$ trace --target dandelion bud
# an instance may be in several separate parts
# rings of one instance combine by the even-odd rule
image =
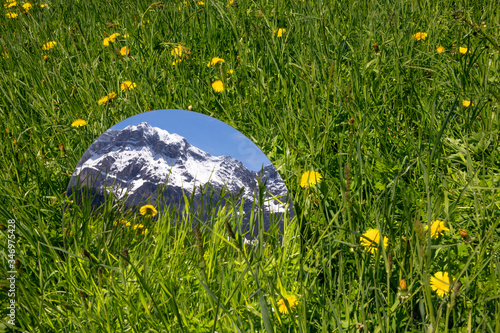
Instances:
[[[64,151],[64,146],[61,142],[59,145],[59,149],[62,151]]]
[[[403,290],[407,290],[407,284],[405,279],[401,279],[399,284],[402,291]]]
[[[10,132],[10,131],[7,127],[5,130],[8,135]]]
[[[464,229],[459,229],[459,232],[464,241],[465,242],[467,243],[471,242],[471,238],[467,231]]]

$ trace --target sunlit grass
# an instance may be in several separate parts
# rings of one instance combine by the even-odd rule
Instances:
[[[59,1],[23,3],[0,7],[0,172],[1,288],[8,290],[7,220],[16,219],[17,290],[16,329],[25,332],[254,332],[393,332],[500,331],[499,140],[499,12],[492,0],[471,6],[469,2],[375,1],[212,1],[203,2]],[[138,113],[162,108],[191,109],[217,118],[235,127],[259,145],[279,170],[293,196],[296,217],[288,223],[283,236],[275,227],[248,245],[237,227],[230,233],[226,220],[237,226],[237,215],[213,215],[210,224],[196,232],[192,226],[195,215],[160,212],[156,222],[109,202],[99,218],[70,202],[65,193],[71,175],[82,154],[99,135],[116,123]],[[6,326],[8,297],[1,293],[1,330]],[[302,176],[312,170],[322,176],[313,182]],[[379,240],[366,237],[370,229],[378,230]],[[452,281],[431,280],[445,276]]]

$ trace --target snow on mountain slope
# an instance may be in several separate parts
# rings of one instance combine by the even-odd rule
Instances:
[[[251,209],[255,194],[258,187],[257,176],[266,182],[266,189],[276,196],[287,195],[287,188],[274,166],[270,165],[263,168],[262,173],[249,170],[239,161],[229,156],[214,156],[189,144],[184,137],[150,125],[144,122],[134,126],[129,126],[121,130],[108,130],[91,145],[77,165],[68,187],[68,196],[80,185],[93,188],[96,193],[113,192],[118,199],[125,199],[128,205],[134,207],[148,202],[153,203],[157,200],[160,187],[164,192],[162,198],[172,201],[181,200],[183,191],[189,196],[195,188],[208,184],[216,191],[220,191],[224,185],[228,192],[236,194],[242,189],[242,195],[245,200],[245,210]],[[285,206],[268,196],[269,201],[266,209],[270,212],[284,212]],[[95,204],[102,203],[102,197]]]

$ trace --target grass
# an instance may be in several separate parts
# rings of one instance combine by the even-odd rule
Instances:
[[[27,13],[20,2],[11,8],[0,7],[0,118],[1,122],[0,167],[1,265],[0,330],[16,332],[426,332],[500,332],[499,121],[499,12],[495,1],[308,1],[240,0],[231,5],[218,0],[155,3],[131,1],[52,1],[34,2]],[[131,115],[162,108],[189,109],[212,116],[235,127],[261,147],[281,173],[292,196],[297,218],[288,221],[282,244],[276,228],[262,234],[252,246],[244,242],[240,231],[232,239],[224,221],[238,222],[229,215],[212,216],[212,223],[196,232],[191,225],[193,216],[164,212],[156,224],[133,215],[123,217],[148,226],[148,234],[136,234],[127,227],[113,224],[119,217],[112,206],[99,218],[90,218],[86,211],[68,210],[69,229],[63,229],[63,208],[70,203],[64,194],[71,174],[86,148],[108,128]],[[9,275],[8,221],[15,219],[16,325],[8,325]],[[389,244],[370,253],[362,244],[363,233],[376,228]],[[454,279],[442,298],[433,289],[429,280],[438,272],[447,272]],[[311,169],[324,176],[321,182],[309,188],[300,188],[301,175]],[[449,230],[433,239],[429,226],[441,219]],[[296,295],[298,303],[285,302],[288,311],[280,311],[280,300]],[[120,84],[127,79],[137,84],[133,90],[121,91]],[[97,101],[114,91],[118,95],[103,106]],[[121,35],[105,47],[102,41],[117,31]],[[225,91],[215,93],[211,84],[220,79]],[[220,65],[206,66],[214,56],[226,60]],[[79,118],[89,124],[75,129],[70,123]],[[171,50],[182,45],[183,55],[177,58]],[[411,36],[424,31],[428,37],[417,41]],[[44,51],[43,44],[55,40],[55,47]],[[125,45],[131,50],[129,56],[118,53]],[[279,28],[287,29],[280,38],[276,35]],[[5,17],[8,12],[18,13],[16,18]]]

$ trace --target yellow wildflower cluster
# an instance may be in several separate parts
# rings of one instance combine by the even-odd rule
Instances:
[[[114,92],[110,93],[105,96],[98,101],[98,104],[101,105],[105,104],[109,101],[110,101],[116,97],[118,95]]]
[[[107,37],[103,40],[103,44],[104,46],[108,46],[111,44],[109,43],[114,43],[116,38],[117,38],[121,35],[118,33],[114,33],[108,37]]]
[[[425,40],[427,38],[428,34],[424,32],[418,32],[416,33],[412,36],[415,41]]]
[[[284,28],[279,28],[275,30],[275,33],[278,38],[281,38],[286,31],[286,29]]]
[[[171,54],[174,58],[174,62],[173,60],[172,65],[173,66],[180,64],[184,59],[188,59],[190,53],[190,49],[184,46],[180,45],[178,45],[171,50]]]
[[[127,80],[127,81],[122,82],[120,86],[121,91],[131,90],[135,88],[136,87],[136,83]]]
[[[42,46],[43,51],[44,50],[49,50],[56,46],[58,44],[54,41],[50,41],[46,43]]]
[[[207,65],[207,67],[214,66],[225,62],[224,59],[218,57],[214,57]]]

